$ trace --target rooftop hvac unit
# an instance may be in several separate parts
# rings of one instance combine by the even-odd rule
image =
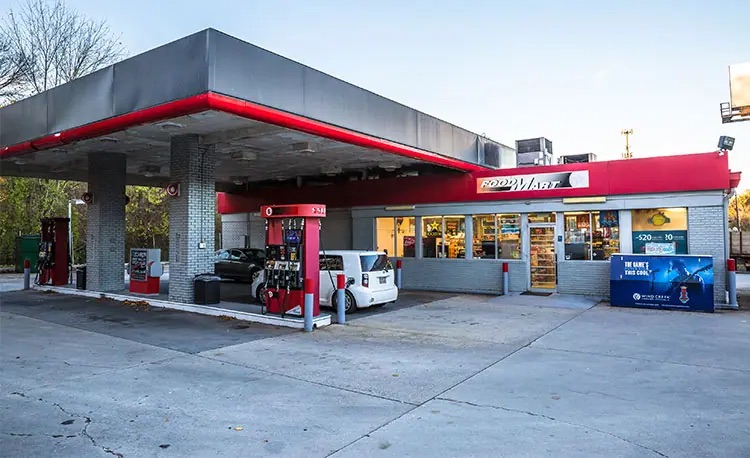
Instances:
[[[596,162],[596,154],[592,153],[588,153],[586,154],[578,154],[561,156],[558,161],[558,163],[563,164],[577,163],[581,163]]]
[[[517,161],[519,167],[526,166],[537,166],[552,165],[552,142],[544,137],[535,138],[516,141]]]

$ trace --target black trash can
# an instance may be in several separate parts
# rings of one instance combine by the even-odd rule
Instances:
[[[85,290],[86,288],[86,266],[83,266],[76,268],[76,289]]]
[[[194,303],[196,304],[203,305],[216,304],[220,302],[220,282],[221,278],[211,273],[197,274],[194,280]]]

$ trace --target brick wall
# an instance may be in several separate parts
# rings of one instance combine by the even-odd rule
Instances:
[[[720,206],[712,206],[710,207],[694,207],[688,208],[688,254],[693,255],[708,255],[713,256],[714,274],[714,297],[716,303],[726,303],[725,287],[726,267],[725,242],[723,229],[724,209]]]
[[[402,271],[402,285],[403,289],[475,293],[502,294],[502,261],[454,259],[425,259],[403,258]],[[526,290],[526,272],[528,268],[528,263],[521,261],[509,261],[509,288],[511,292],[520,292]]]
[[[558,275],[558,292],[564,294],[573,294],[598,296],[606,298],[609,296],[610,263],[602,261],[565,261],[557,263]]]
[[[86,239],[87,289],[95,291],[112,292],[125,289],[124,273],[125,253],[125,193],[126,159],[124,154],[104,153],[91,153],[88,158],[88,191],[93,193],[94,202],[87,209],[88,221]]]
[[[194,302],[193,280],[196,274],[214,272],[215,214],[216,207],[214,178],[215,166],[214,150],[212,146],[201,145],[197,135],[185,135],[171,138],[171,183],[180,183],[180,196],[170,200],[169,208],[170,216],[170,277],[169,300],[187,303]],[[201,242],[205,243],[205,248],[198,248]]]

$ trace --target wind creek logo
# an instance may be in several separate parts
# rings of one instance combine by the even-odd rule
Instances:
[[[641,295],[638,293],[634,293],[633,295],[633,299],[637,301],[641,299]]]
[[[546,190],[565,188],[585,188],[589,186],[589,175],[587,170],[582,171],[536,174],[480,178],[477,181],[477,192],[481,193]]]
[[[690,300],[688,295],[687,288],[686,286],[681,286],[680,289],[680,293],[679,300],[684,304],[685,304]]]

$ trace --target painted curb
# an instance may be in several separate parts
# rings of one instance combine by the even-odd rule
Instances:
[[[117,301],[131,301],[144,302],[154,307],[187,312],[210,316],[226,316],[240,320],[270,325],[300,329],[304,329],[304,318],[290,318],[273,315],[266,315],[203,305],[187,304],[146,298],[139,296],[132,296],[120,294],[106,293],[61,287],[33,285],[31,289],[39,291],[48,291],[61,294],[72,295],[94,298],[105,298]],[[331,324],[331,315],[323,314],[313,319],[313,327],[323,327]]]

